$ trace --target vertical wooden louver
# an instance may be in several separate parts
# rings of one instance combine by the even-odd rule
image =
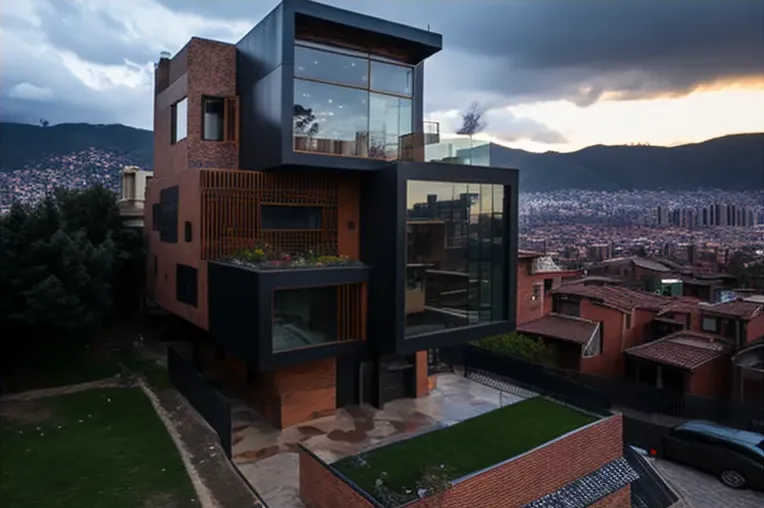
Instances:
[[[201,170],[201,258],[207,260],[218,259],[261,242],[269,243],[276,251],[290,254],[305,253],[311,249],[330,254],[337,252],[338,205],[338,182],[333,178],[324,176],[264,173],[251,171],[225,170]],[[302,230],[264,230],[261,226],[261,205],[278,205],[319,207],[322,211],[322,223],[320,229]]]
[[[357,283],[359,284],[346,284],[337,287],[338,296],[337,301],[338,341],[353,340],[365,340],[366,322],[366,291],[365,284]]]

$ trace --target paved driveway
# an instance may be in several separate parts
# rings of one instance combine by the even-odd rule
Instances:
[[[689,504],[690,508],[764,508],[764,493],[750,490],[736,490],[726,487],[715,477],[688,467],[659,459],[654,462],[655,467]]]

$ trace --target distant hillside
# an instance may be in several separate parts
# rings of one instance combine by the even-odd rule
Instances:
[[[0,172],[20,169],[26,166],[37,166],[39,162],[45,158],[63,156],[86,151],[92,148],[126,158],[136,165],[150,168],[153,164],[153,135],[151,131],[129,127],[123,125],[61,124],[46,127],[26,124],[1,122],[0,127]]]
[[[548,191],[566,189],[610,190],[629,189],[679,189],[714,188],[729,190],[764,189],[764,134],[743,134],[722,137],[700,143],[670,147],[644,146],[594,146],[570,153],[549,152],[540,154],[499,147],[492,152],[492,159],[496,165],[520,168],[521,191]],[[152,167],[153,132],[119,125],[63,124],[46,127],[15,123],[0,123],[0,172],[44,167],[48,160],[61,160],[62,156],[82,158],[78,155],[92,149],[142,167]]]
[[[670,147],[648,146],[592,146],[573,153],[548,152],[540,154],[527,152],[520,150],[499,148],[491,152],[492,163],[505,167],[517,167],[520,171],[521,191],[549,191],[565,189],[609,190],[640,189],[644,190],[714,188],[728,190],[747,190],[764,189],[764,134],[742,134],[716,138],[700,143]]]

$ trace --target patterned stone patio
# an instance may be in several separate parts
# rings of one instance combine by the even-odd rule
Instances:
[[[350,406],[337,410],[335,415],[315,420],[281,430],[276,429],[266,422],[243,402],[237,402],[233,409],[233,461],[245,477],[271,508],[304,507],[299,498],[299,480],[297,444],[302,443],[322,459],[330,463],[350,455],[458,422],[524,399],[518,395],[506,393],[470,380],[456,374],[439,374],[436,380],[436,387],[428,396],[417,399],[401,399],[389,402],[381,409],[368,406]]]

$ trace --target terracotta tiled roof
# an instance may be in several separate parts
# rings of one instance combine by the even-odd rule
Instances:
[[[698,311],[698,306],[701,300],[693,297],[681,297],[671,302],[670,302],[658,312],[658,316],[673,313],[680,313],[689,314]]]
[[[584,344],[590,339],[599,325],[597,322],[581,318],[553,313],[532,321],[522,324],[517,327],[517,332],[548,337],[575,343]]]
[[[575,296],[579,296],[598,301],[602,304],[625,312],[630,312],[636,308],[658,311],[675,300],[673,298],[662,296],[657,294],[629,289],[624,287],[604,285],[600,286],[577,284],[567,284],[552,292],[555,294],[561,294]]]
[[[747,320],[752,319],[762,313],[764,309],[764,304],[748,301],[736,300],[738,301],[727,302],[714,305],[700,307],[704,314],[739,318]]]
[[[624,351],[628,355],[661,364],[691,370],[695,369],[707,362],[730,352],[732,348],[718,337],[713,335],[682,330],[669,335],[659,340],[633,347]]]

